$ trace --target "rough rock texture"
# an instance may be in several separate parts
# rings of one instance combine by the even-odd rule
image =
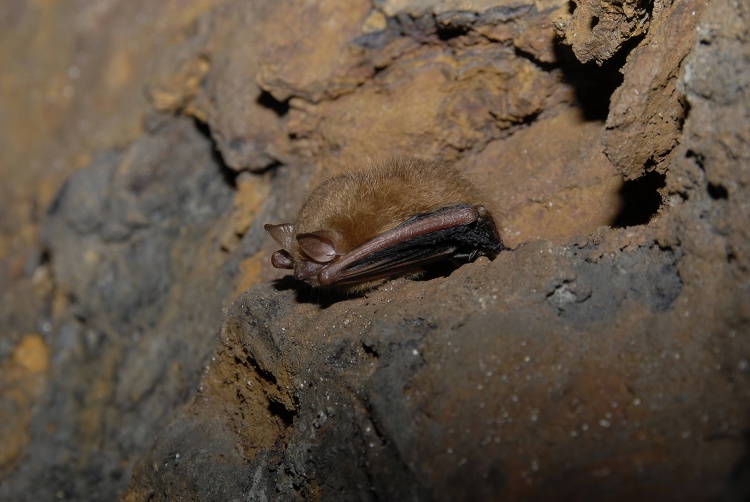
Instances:
[[[418,0],[248,2],[236,1],[33,3],[12,0],[0,12],[0,175],[0,500],[146,500],[519,500],[744,500],[750,493],[750,128],[750,3],[743,1],[651,3]],[[483,190],[511,250],[440,276],[394,280],[361,296],[342,296],[301,287],[268,264],[275,246],[261,225],[292,219],[310,186],[369,158],[406,154],[456,162]]]
[[[489,498],[503,494],[518,497],[554,488],[573,495],[587,492],[596,495],[626,486],[628,478],[653,476],[652,440],[672,442],[675,456],[700,445],[698,429],[689,441],[680,438],[692,425],[668,426],[651,415],[678,411],[705,412],[711,404],[689,400],[677,407],[662,386],[650,385],[666,358],[649,314],[671,311],[681,289],[674,254],[640,247],[618,262],[612,257],[591,258],[589,249],[571,251],[542,241],[492,262],[482,261],[479,275],[465,267],[446,279],[431,280],[429,293],[422,282],[398,280],[363,302],[339,302],[322,311],[316,304],[294,305],[296,291],[264,286],[240,297],[228,314],[217,353],[192,410],[174,424],[135,473],[133,497],[203,496],[183,459],[202,455],[205,444],[189,444],[179,438],[189,431],[214,430],[218,406],[235,405],[222,415],[224,431],[234,431],[239,458],[254,459],[248,467],[232,456],[221,462],[223,469],[255,474],[251,487],[237,487],[241,494],[250,488],[251,498],[340,497],[356,492],[364,499]],[[590,471],[610,466],[598,459],[611,437],[636,438],[638,443],[628,448],[629,463],[599,482],[591,482]],[[690,371],[668,352],[675,379]],[[256,402],[259,389],[266,395],[259,412],[243,403]],[[610,326],[605,345],[598,344],[603,326]],[[679,480],[680,465],[673,465],[666,474]],[[614,320],[624,309],[633,314],[625,322]],[[720,384],[722,378],[716,373],[705,386]],[[644,357],[637,348],[645,345],[651,349]],[[622,361],[614,365],[609,361],[618,354]],[[620,267],[628,267],[634,274],[624,274]]]
[[[578,59],[583,63],[593,61],[600,65],[611,58],[632,39],[642,36],[649,28],[653,12],[665,8],[662,2],[650,2],[641,0],[629,1],[598,1],[594,0],[572,1],[558,12],[555,21],[556,31],[572,49]]]
[[[676,89],[682,61],[694,44],[693,37],[685,36],[690,30],[695,30],[707,3],[699,0],[678,2],[653,21],[650,29],[642,44],[633,50],[622,70],[625,76],[624,82],[613,94],[607,122],[607,132],[604,139],[606,154],[625,179],[635,179],[643,175],[644,171],[656,169],[662,173],[669,167],[664,161],[679,141],[685,114],[685,97]]]

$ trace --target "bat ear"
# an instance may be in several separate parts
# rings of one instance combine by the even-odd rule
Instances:
[[[337,256],[336,244],[341,238],[337,232],[329,230],[322,230],[311,233],[306,233],[297,235],[297,240],[303,252],[314,261],[321,263],[327,263],[333,260]]]
[[[291,245],[295,234],[295,230],[293,224],[289,223],[276,224],[278,225],[269,224],[265,224],[264,228],[278,244],[282,246],[283,249],[287,250],[291,250]]]

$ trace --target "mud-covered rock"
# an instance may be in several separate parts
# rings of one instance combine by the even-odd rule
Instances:
[[[561,493],[568,497],[594,498],[654,483],[653,489],[687,494],[699,488],[709,495],[725,494],[723,485],[703,489],[705,481],[728,475],[744,450],[741,440],[716,443],[705,440],[725,423],[740,423],[744,412],[737,389],[711,359],[689,364],[690,345],[705,343],[720,332],[709,330],[690,338],[664,332],[664,323],[694,324],[677,302],[682,290],[674,252],[637,246],[615,258],[595,244],[574,250],[541,242],[460,269],[448,277],[425,281],[397,280],[359,299],[340,301],[322,309],[311,302],[316,292],[300,293],[284,284],[256,288],[241,296],[230,310],[222,332],[222,344],[204,378],[201,396],[185,412],[185,417],[221,417],[225,434],[234,434],[234,444],[260,446],[252,438],[256,421],[245,418],[249,402],[273,412],[265,428],[279,435],[263,448],[249,450],[247,476],[254,476],[256,499],[387,499],[523,498]],[[176,451],[170,431],[136,469],[137,498],[187,495],[203,475],[185,472],[179,483],[161,477],[161,451]],[[180,458],[204,453],[205,445],[180,446]],[[733,351],[745,342],[723,337],[720,350]],[[225,396],[221,408],[212,403],[217,392]],[[652,450],[655,439],[667,449],[660,454]],[[172,427],[190,427],[193,418]],[[682,461],[664,463],[664,455]]]
[[[222,414],[225,433],[235,433],[239,445],[264,443],[252,440],[254,427],[241,428],[246,402],[267,410],[264,431],[275,430],[276,439],[257,449],[245,449],[256,484],[250,498],[417,499],[630,498],[664,492],[675,498],[734,498],[747,491],[746,445],[742,433],[748,410],[742,398],[747,395],[747,282],[725,268],[748,246],[744,231],[725,220],[727,211],[743,212],[745,201],[732,210],[732,194],[743,189],[707,179],[703,172],[724,173],[729,164],[716,160],[716,171],[703,166],[714,150],[704,116],[689,116],[685,123],[690,139],[672,154],[662,191],[667,203],[648,226],[600,230],[590,237],[554,244],[542,241],[520,245],[494,259],[465,266],[446,277],[422,281],[396,280],[360,298],[342,298],[296,288],[287,281],[251,290],[236,301],[223,326],[222,341],[196,401],[184,413],[189,416],[216,415],[213,399],[230,394],[224,384],[240,389]],[[162,498],[166,485],[157,479],[151,453],[138,463],[132,494]],[[695,81],[690,56],[682,76],[687,101],[700,103],[713,93],[707,80]],[[560,116],[529,127],[528,135],[567,123],[571,144],[591,145],[584,124],[570,131],[571,119]],[[588,155],[578,146],[579,165],[602,165],[601,175],[588,183],[606,183],[613,173],[595,146]],[[567,180],[577,187],[587,183],[576,177],[576,162],[552,168],[552,193]],[[478,165],[498,164],[524,169],[517,159],[498,163],[492,142]],[[517,151],[531,141],[518,132],[503,144]],[[696,59],[713,44],[692,44]],[[502,192],[501,183],[483,182],[492,194]],[[674,85],[675,71],[655,80]],[[742,82],[742,68],[723,82]],[[735,156],[741,158],[746,146],[737,138]],[[158,440],[154,451],[163,451],[169,437]],[[649,122],[649,114],[641,114],[639,124]],[[731,283],[732,299],[723,295]],[[183,486],[196,483],[186,475]]]
[[[189,0],[178,4],[114,1],[103,4],[9,2],[0,19],[3,64],[0,156],[0,499],[254,500],[667,499],[745,499],[750,491],[747,437],[750,369],[748,138],[748,22],[748,2],[599,2],[457,1],[258,2]],[[268,257],[276,248],[262,224],[291,221],[311,186],[373,158],[407,154],[454,163],[480,186],[512,252],[418,278],[393,280],[359,296],[307,289],[271,267]]]

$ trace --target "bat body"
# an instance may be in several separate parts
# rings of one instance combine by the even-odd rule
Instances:
[[[367,289],[382,279],[419,271],[423,266],[440,261],[450,260],[471,261],[481,255],[493,257],[504,248],[493,218],[481,203],[476,188],[455,168],[424,160],[399,158],[371,166],[363,170],[350,172],[326,181],[310,194],[293,224],[265,225],[266,229],[283,248],[272,255],[272,264],[277,268],[294,269],[294,277],[315,286],[331,286],[352,289]]]

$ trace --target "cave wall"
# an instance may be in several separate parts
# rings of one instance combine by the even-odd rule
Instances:
[[[750,494],[748,435],[750,386],[750,170],[750,4],[746,2],[452,1],[259,2],[187,0],[180,2],[29,3],[13,0],[1,12],[0,145],[0,498],[7,499],[391,500],[520,499],[742,499]],[[462,267],[445,276],[394,280],[362,295],[342,296],[298,286],[268,263],[275,246],[261,225],[292,220],[311,186],[364,162],[396,155],[416,155],[454,163],[481,186],[510,251]]]

